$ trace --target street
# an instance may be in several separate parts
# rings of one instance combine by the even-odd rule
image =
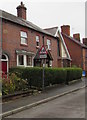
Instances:
[[[17,113],[7,117],[8,118],[85,118],[85,89],[80,89],[80,90],[66,95],[58,98],[54,100],[48,102],[37,106],[30,109],[25,110],[21,112]]]

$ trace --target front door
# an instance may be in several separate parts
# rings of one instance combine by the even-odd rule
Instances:
[[[2,72],[6,74],[7,74],[7,61],[2,61]]]

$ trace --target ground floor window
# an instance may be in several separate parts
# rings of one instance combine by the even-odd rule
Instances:
[[[24,55],[19,55],[18,57],[18,61],[19,65],[24,65]]]
[[[33,57],[29,55],[25,55],[19,54],[21,55],[17,55],[17,66],[22,66],[29,67],[27,66],[32,67],[33,67]]]
[[[32,56],[28,56],[27,54],[26,58],[27,57],[26,61],[27,59],[26,63],[27,61],[27,66],[32,66],[33,64],[33,60]]]

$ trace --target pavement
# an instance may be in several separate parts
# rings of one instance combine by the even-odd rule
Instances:
[[[2,117],[5,117],[12,114],[19,112],[23,110],[28,109],[34,106],[50,101],[58,97],[65,95],[69,93],[80,89],[85,87],[87,84],[86,85],[87,79],[87,78],[83,77],[85,78],[82,78],[82,80],[79,80],[68,85],[57,85],[54,87],[49,88],[45,89],[42,93],[29,96],[24,97],[7,102],[3,103],[2,104]]]

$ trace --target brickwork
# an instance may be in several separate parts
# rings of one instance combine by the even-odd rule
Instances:
[[[36,35],[39,35],[40,37],[40,46],[41,48],[43,41],[43,37],[42,39],[43,34],[30,29],[22,26],[20,26],[16,24],[3,20],[3,52],[4,52],[8,55],[9,59],[9,67],[12,67],[17,65],[17,56],[15,51],[18,50],[25,50],[30,52],[34,52],[36,54],[37,51],[36,46]],[[46,34],[44,38],[45,44],[46,46],[47,42],[47,39],[50,39],[51,41],[51,48],[50,52],[53,58],[53,64],[52,62],[53,67],[57,67],[57,39],[53,37],[47,35]],[[24,31],[27,32],[28,38],[28,45],[24,46],[26,45],[21,45],[20,36],[20,31]]]
[[[76,43],[68,37],[64,35],[63,36],[63,37],[65,41],[66,45],[71,57],[72,61],[72,66],[75,65],[79,67],[83,67],[82,64],[83,64],[82,61],[83,63],[82,56],[82,47]]]

